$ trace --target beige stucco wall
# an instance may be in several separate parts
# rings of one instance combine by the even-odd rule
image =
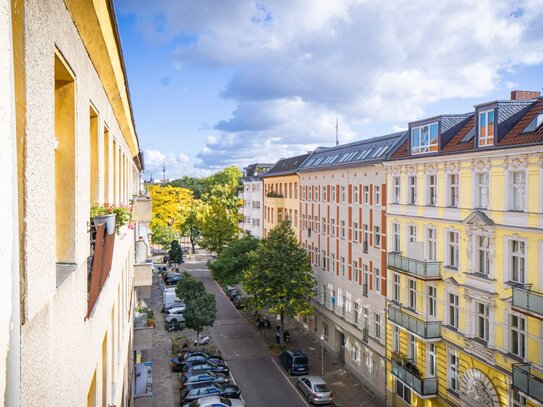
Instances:
[[[25,251],[25,269],[26,283],[24,295],[25,320],[22,329],[22,348],[21,405],[26,406],[84,406],[87,402],[87,394],[95,369],[97,374],[96,389],[99,401],[101,396],[101,360],[102,342],[107,332],[108,374],[107,403],[121,405],[123,383],[127,381],[126,366],[131,340],[130,300],[135,301],[132,293],[134,233],[130,229],[123,239],[116,238],[114,258],[111,272],[90,318],[85,319],[87,309],[87,258],[90,254],[88,227],[90,200],[89,103],[95,107],[99,115],[100,133],[106,125],[111,135],[128,158],[132,156],[113,113],[112,108],[63,0],[25,1],[25,79],[26,115],[25,206],[26,210]],[[76,160],[75,247],[76,269],[57,288],[55,260],[55,191],[54,168],[55,150],[54,135],[54,65],[55,47],[66,61],[76,77]],[[138,189],[132,181],[132,190],[126,190],[124,200]],[[131,159],[127,163],[130,167],[128,173],[133,173],[134,165]],[[103,145],[99,143],[99,156],[103,158]],[[100,196],[105,196],[101,182]],[[100,181],[106,176],[100,172]],[[110,179],[110,189],[114,182]]]

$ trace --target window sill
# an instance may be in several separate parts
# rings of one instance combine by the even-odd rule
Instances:
[[[487,281],[497,281],[496,279],[492,278],[488,275],[483,273],[475,272],[466,272],[464,274],[469,275],[467,276],[478,278]]]
[[[453,266],[449,265],[444,265],[443,268],[447,269],[453,272],[459,272],[458,267]]]
[[[525,363],[526,361],[526,359],[519,356],[511,353],[509,352],[505,352],[504,355],[508,358],[514,361],[516,362],[514,363]]]
[[[443,324],[442,327],[447,329],[457,334],[462,334],[457,327],[451,326],[453,325]]]
[[[447,390],[448,394],[449,394],[458,399],[459,399],[459,393],[456,391],[450,388],[447,388]]]

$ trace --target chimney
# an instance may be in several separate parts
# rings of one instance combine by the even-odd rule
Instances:
[[[536,91],[532,91],[514,90],[515,91],[511,91],[511,100],[527,100],[536,98],[541,96],[541,92]]]

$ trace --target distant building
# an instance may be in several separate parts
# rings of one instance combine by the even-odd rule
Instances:
[[[242,179],[242,189],[239,194],[239,198],[243,200],[243,205],[238,211],[243,215],[243,219],[240,223],[240,230],[250,233],[257,238],[261,238],[263,234],[263,186],[262,175],[268,171],[274,164],[256,163],[244,168],[244,175]]]

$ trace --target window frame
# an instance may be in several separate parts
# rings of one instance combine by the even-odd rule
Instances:
[[[439,122],[433,122],[411,127],[410,134],[410,154],[413,155],[427,154],[428,153],[437,152],[439,147]],[[426,131],[426,143],[423,143],[424,138],[423,131]]]
[[[495,121],[496,117],[495,110],[493,109],[486,109],[478,112],[478,121],[477,125],[478,141],[478,147],[484,147],[493,146],[495,137],[496,125]],[[492,116],[492,134],[490,134],[489,127],[489,114],[493,115]],[[484,133],[483,135],[482,129],[484,129]]]

